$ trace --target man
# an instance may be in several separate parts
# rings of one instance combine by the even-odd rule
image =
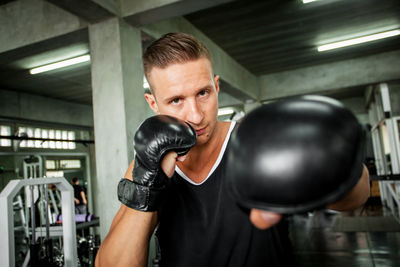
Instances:
[[[85,193],[83,188],[80,184],[79,186],[79,180],[77,177],[73,177],[72,180],[73,187],[74,191],[75,211],[75,214],[87,214],[87,201]]]
[[[225,161],[224,152],[235,123],[217,121],[218,106],[219,76],[214,76],[210,55],[206,47],[192,36],[180,33],[172,33],[164,36],[152,44],[143,55],[144,70],[151,89],[151,94],[145,94],[146,101],[156,114],[170,115],[186,122],[194,129],[198,137],[197,142],[185,156],[180,156],[174,151],[167,152],[160,163],[165,176],[172,177],[166,191],[166,197],[156,211],[143,211],[122,205],[115,217],[108,233],[99,250],[96,260],[96,266],[145,266],[147,262],[149,239],[159,221],[159,226],[157,234],[161,249],[161,266],[265,266],[283,266],[286,262],[285,244],[287,237],[281,235],[280,224],[276,225],[281,219],[280,214],[254,209],[247,211],[237,206],[227,189],[224,174]],[[355,208],[364,203],[369,192],[368,173],[364,167],[364,172],[358,183],[346,197],[328,207],[339,210]],[[137,167],[132,161],[124,178],[137,180],[132,174]]]

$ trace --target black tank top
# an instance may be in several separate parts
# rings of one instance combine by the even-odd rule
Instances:
[[[205,266],[241,266],[293,266],[286,222],[284,220],[276,226],[266,230],[259,230],[252,225],[249,219],[249,211],[239,207],[231,195],[225,177],[226,158],[223,156],[218,166],[203,184],[195,185],[186,180],[176,172],[171,179],[168,187],[165,201],[159,211],[159,225],[156,233],[161,251],[161,266],[186,267]]]

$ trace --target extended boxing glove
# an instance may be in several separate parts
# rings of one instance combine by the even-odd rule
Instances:
[[[163,156],[169,151],[174,151],[179,155],[184,155],[196,144],[197,138],[195,130],[187,123],[174,117],[163,115],[156,115],[145,120],[139,127],[134,138],[135,159],[133,173],[132,172],[133,181],[124,178],[119,182],[118,189],[118,197],[121,202],[127,206],[134,209],[144,211],[156,211],[162,198],[162,192],[166,185],[168,179],[160,166]]]
[[[248,208],[257,208],[287,214],[304,212],[319,208],[336,201],[352,188],[357,182],[361,176],[362,170],[364,135],[362,128],[353,114],[338,101],[327,97],[317,96],[305,96],[297,98],[279,101],[264,105],[252,111],[246,116],[233,134],[228,149],[228,157],[227,174],[233,194],[240,204]]]

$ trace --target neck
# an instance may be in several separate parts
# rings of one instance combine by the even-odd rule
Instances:
[[[214,130],[213,135],[206,143],[197,145],[190,150],[186,159],[184,162],[178,162],[178,166],[189,171],[195,171],[197,172],[201,170],[205,167],[213,164],[217,158],[229,128],[230,124],[226,122],[222,122],[218,121]]]
[[[223,138],[222,134],[223,130],[222,122],[218,121],[212,134],[212,135],[206,143],[197,145],[190,150],[192,151],[190,151],[193,155],[193,156],[197,155],[201,156],[202,155],[208,156],[213,151]]]

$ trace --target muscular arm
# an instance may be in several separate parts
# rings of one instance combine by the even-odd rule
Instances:
[[[176,165],[176,161],[182,159],[174,150],[177,150],[185,154],[196,144],[197,138],[195,130],[185,121],[166,115],[158,115],[146,119],[139,127],[134,137],[135,143],[134,147],[136,154],[135,158],[141,159],[131,163],[125,175],[125,179],[121,180],[118,187],[120,201],[128,206],[122,205],[115,217],[108,233],[99,250],[96,260],[96,266],[145,266],[147,261],[149,241],[157,223],[157,210],[161,204],[163,194],[159,192],[167,186],[166,177],[172,177]],[[127,180],[134,180],[134,184]],[[146,166],[142,162],[147,162]]]
[[[365,165],[363,165],[363,170],[362,175],[357,184],[352,188],[350,192],[338,201],[327,206],[327,208],[339,211],[345,211],[354,209],[364,204],[367,200],[370,194],[369,172]]]
[[[146,266],[147,262],[148,250],[149,242],[151,235],[155,228],[157,221],[157,216],[156,212],[145,212],[139,211],[129,208],[122,204],[119,210],[113,220],[108,234],[102,243],[96,257],[95,263],[96,267],[119,266],[127,266],[131,267],[142,266]],[[125,178],[132,179],[133,160],[125,174]]]

